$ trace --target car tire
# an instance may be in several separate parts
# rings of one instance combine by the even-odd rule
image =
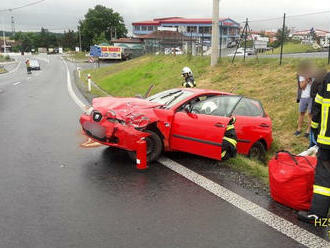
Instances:
[[[249,158],[260,160],[260,161],[265,162],[266,154],[266,150],[264,145],[261,141],[257,141],[257,142],[253,144],[253,145],[250,149],[249,154]]]
[[[147,162],[152,162],[157,160],[161,154],[163,146],[162,141],[158,134],[150,130],[146,130],[145,132],[150,134],[151,135],[146,138],[147,146]],[[128,152],[129,157],[135,162],[136,160],[136,152]]]

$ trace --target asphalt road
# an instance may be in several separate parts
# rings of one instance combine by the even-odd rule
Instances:
[[[124,152],[116,152],[104,147],[86,149],[79,146],[86,140],[81,134],[78,121],[81,111],[68,95],[66,70],[63,62],[59,56],[43,56],[39,58],[42,70],[28,75],[22,62],[15,73],[0,76],[0,159],[0,247],[9,248],[30,248],[77,247],[82,248],[117,247],[167,247],[255,247],[303,247],[299,243],[214,195],[178,174],[158,163],[154,163],[148,171],[138,173]],[[262,200],[241,188],[226,182],[225,170],[210,160],[188,155],[172,154],[173,159],[216,182],[222,184],[273,211],[293,221],[290,210],[271,205],[268,200]],[[325,237],[324,231],[315,234]],[[18,56],[17,60],[24,62],[24,58]],[[313,232],[312,228],[301,226]],[[74,65],[69,65],[72,70]]]

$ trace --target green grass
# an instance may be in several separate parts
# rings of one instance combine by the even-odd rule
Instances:
[[[93,81],[110,94],[116,96],[133,96],[137,94],[143,94],[151,84],[155,84],[154,93],[175,87],[180,87],[182,82],[181,71],[184,66],[189,66],[193,70],[196,81],[199,88],[213,89],[235,93],[258,99],[262,102],[265,110],[273,120],[273,133],[274,141],[271,150],[267,153],[268,160],[277,151],[282,149],[289,150],[294,153],[299,153],[307,148],[308,144],[308,140],[303,137],[296,137],[292,134],[296,131],[298,112],[298,105],[296,102],[296,74],[297,66],[301,60],[286,58],[280,67],[278,59],[272,58],[248,59],[245,63],[239,58],[233,65],[229,58],[223,58],[217,66],[212,69],[209,65],[210,60],[206,57],[194,57],[190,58],[185,56],[145,56],[126,62],[97,69],[82,72],[82,78],[86,78],[87,73],[91,73]],[[267,170],[262,170],[263,165],[240,156],[240,157],[230,160],[230,164],[242,169],[246,174],[257,176],[263,180],[267,177]],[[327,64],[327,59],[313,59],[314,63],[329,70],[330,68]]]
[[[88,70],[83,72],[83,78],[86,78],[88,73],[91,73],[92,79],[95,83],[96,81],[100,87],[112,95],[121,96],[131,96],[137,94],[143,94],[151,84],[155,85],[152,93],[158,92],[167,89],[181,86],[182,78],[180,77],[181,71],[184,66],[189,66],[193,71],[195,76],[198,77],[204,73],[209,63],[209,58],[192,57],[191,59],[185,56],[146,56],[138,59],[99,69],[97,70]]]
[[[260,179],[261,182],[266,185],[268,184],[268,168],[263,165],[258,161],[252,160],[246,157],[241,155],[237,155],[237,157],[231,159],[223,163],[226,165],[230,167],[231,169],[242,172],[247,175],[253,177]]]
[[[286,42],[288,43],[284,43],[283,49],[283,53],[287,54],[290,53],[298,53],[315,52],[320,51],[320,49],[315,49],[310,45],[305,45],[298,43],[290,42]],[[271,52],[272,51],[267,52],[267,54],[280,54],[280,47],[277,48],[273,50],[275,51]]]
[[[0,62],[4,62],[11,61],[10,57],[7,55],[1,55],[0,53]]]
[[[71,58],[77,61],[85,61],[89,58],[85,55],[86,53],[84,52],[72,52],[70,55]]]
[[[0,74],[7,72],[5,69],[0,67]]]

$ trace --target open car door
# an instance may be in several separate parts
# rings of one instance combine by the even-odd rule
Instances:
[[[215,96],[201,102],[196,103],[191,106],[187,106],[182,110],[175,113],[172,124],[170,139],[170,147],[172,150],[176,150],[216,159],[221,160],[222,146],[222,142],[227,125],[231,119],[227,117],[218,115],[220,106],[219,105],[221,96]]]

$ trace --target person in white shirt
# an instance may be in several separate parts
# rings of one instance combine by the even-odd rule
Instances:
[[[300,68],[298,78],[298,86],[300,89],[301,94],[299,100],[299,110],[298,127],[295,133],[296,136],[299,136],[302,132],[302,128],[306,111],[308,114],[308,126],[306,131],[304,135],[307,139],[309,137],[311,122],[312,115],[311,114],[312,110],[312,106],[313,100],[311,96],[311,86],[313,82],[313,80],[311,76],[312,72],[312,65],[307,62],[300,64]]]

